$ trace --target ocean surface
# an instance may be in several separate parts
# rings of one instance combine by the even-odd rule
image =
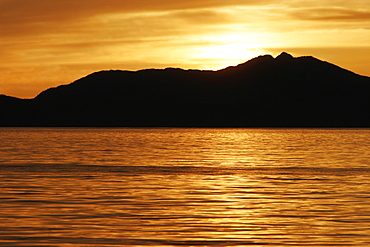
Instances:
[[[198,129],[142,128],[136,129],[116,128],[0,128],[0,246],[370,246],[370,129]]]

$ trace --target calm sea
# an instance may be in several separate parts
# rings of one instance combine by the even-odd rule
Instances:
[[[302,129],[158,129],[28,128],[0,128],[0,246],[250,246],[370,246],[370,130]]]

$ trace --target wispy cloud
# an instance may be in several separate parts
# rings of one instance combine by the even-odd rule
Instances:
[[[356,10],[345,8],[310,8],[306,9],[293,10],[292,17],[303,20],[327,21],[370,21],[370,10]]]

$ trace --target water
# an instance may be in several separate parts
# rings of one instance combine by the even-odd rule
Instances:
[[[370,130],[251,129],[127,129],[0,128],[0,246],[250,246],[370,246]]]

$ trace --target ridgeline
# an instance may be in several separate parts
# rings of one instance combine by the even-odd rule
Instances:
[[[0,94],[0,126],[7,127],[167,127],[370,127],[370,78],[359,75],[313,57],[301,57],[295,58],[285,52],[275,58],[269,55],[260,56],[242,64],[217,71],[188,70],[169,68],[163,70],[151,69],[136,71],[104,71],[93,73],[70,84],[48,89],[32,99],[20,99]]]

